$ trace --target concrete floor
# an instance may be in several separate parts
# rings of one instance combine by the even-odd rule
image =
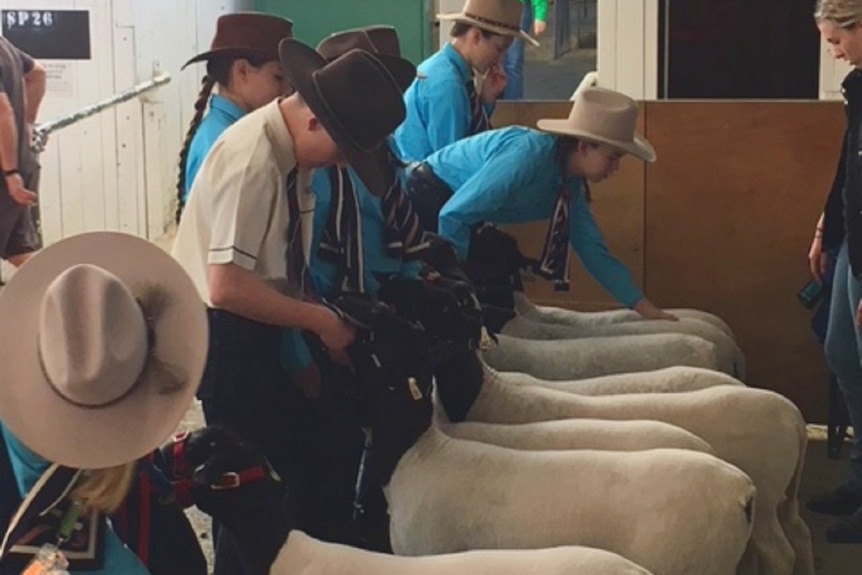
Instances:
[[[862,544],[854,545],[838,545],[826,543],[825,530],[837,520],[831,517],[810,513],[803,509],[802,516],[811,529],[818,575],[860,575],[862,571]],[[842,450],[843,459],[835,460],[827,458],[825,441],[818,430],[811,433],[812,439],[809,443],[800,497],[803,503],[810,495],[832,489],[845,478],[847,467],[846,457],[849,444]]]

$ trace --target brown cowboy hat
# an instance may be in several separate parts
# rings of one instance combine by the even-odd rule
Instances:
[[[651,163],[656,160],[656,153],[651,144],[635,131],[637,119],[637,106],[636,101],[621,93],[599,87],[587,87],[577,94],[567,119],[541,119],[536,123],[539,129],[546,132],[578,138],[587,141],[602,143]]]
[[[45,459],[70,467],[88,469],[111,467],[145,456],[173,433],[190,404],[202,376],[207,353],[207,321],[204,307],[191,279],[171,256],[146,240],[117,232],[93,232],[70,237],[43,249],[13,276],[0,295],[0,400],[0,418],[16,437]]]
[[[321,41],[315,50],[327,60],[331,61],[353,49],[358,48],[374,54],[387,68],[404,92],[409,87],[417,76],[415,66],[406,59],[401,58],[400,43],[395,28],[390,26],[373,26],[347,30],[334,33]]]
[[[436,15],[439,20],[448,20],[465,23],[490,32],[501,35],[520,38],[536,46],[540,45],[538,41],[520,28],[520,24],[523,7],[521,0],[466,0],[464,6],[460,12],[454,13],[444,13]]]
[[[280,44],[281,62],[288,80],[295,88],[338,146],[363,182],[374,193],[379,193],[379,182],[385,178],[380,172],[377,162],[373,160],[376,150],[405,118],[406,112],[400,87],[385,66],[373,55],[365,50],[354,49],[330,62],[313,49],[295,40],[285,39]]]
[[[233,57],[238,58],[251,55],[258,56],[275,61],[279,60],[278,45],[282,39],[292,37],[292,28],[293,24],[291,20],[268,14],[252,12],[239,12],[223,15],[218,18],[215,36],[212,41],[210,50],[197,55],[184,64],[183,68],[193,63],[208,60],[215,57]]]

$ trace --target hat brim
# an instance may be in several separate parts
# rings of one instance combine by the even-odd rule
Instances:
[[[514,30],[500,26],[498,26],[477,20],[461,12],[456,13],[442,13],[437,15],[437,20],[463,22],[475,27],[497,34],[521,39],[529,43],[535,47],[540,47],[540,42],[523,30]]]
[[[94,469],[115,466],[143,457],[157,447],[172,434],[188,409],[202,376],[208,348],[208,330],[205,309],[190,278],[171,256],[149,242],[127,234],[111,232],[93,232],[72,237],[52,245],[37,254],[18,270],[0,295],[0,317],[5,318],[0,327],[0,419],[23,444],[47,460],[73,468]],[[49,382],[41,365],[39,346],[40,303],[52,281],[69,267],[83,263],[96,265],[116,275],[137,295],[157,286],[160,299],[158,316],[153,326],[155,346],[153,356],[179,378],[182,385],[170,393],[158,389],[157,382],[145,379],[119,401],[101,408],[81,408],[63,398]]]
[[[230,58],[257,57],[267,58],[273,61],[278,61],[278,55],[251,48],[239,47],[225,47],[214,50],[207,51],[197,55],[186,62],[181,68],[182,70],[194,63],[207,61],[214,58],[223,58],[232,57]]]
[[[286,77],[318,119],[336,144],[346,160],[354,169],[357,175],[371,192],[376,195],[382,195],[380,185],[386,176],[378,169],[379,163],[376,158],[376,148],[363,150],[354,139],[346,133],[341,125],[331,114],[330,109],[313,83],[313,73],[327,65],[328,61],[313,49],[297,41],[284,39],[279,46],[280,58]]]
[[[605,138],[586,131],[573,128],[566,119],[539,119],[536,126],[542,131],[554,134],[578,138],[589,141],[603,143],[647,162],[654,162],[657,156],[653,147],[646,139],[636,133],[632,142],[621,141]]]

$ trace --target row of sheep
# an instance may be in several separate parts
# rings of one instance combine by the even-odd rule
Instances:
[[[794,405],[776,393],[748,388],[727,373],[742,374],[745,363],[728,327],[718,318],[697,311],[675,310],[680,322],[636,322],[627,312],[579,313],[534,306],[523,297],[517,302],[518,316],[505,327],[496,348],[482,353],[475,351],[476,314],[462,313],[471,300],[423,283],[391,289],[384,296],[398,311],[398,317],[381,313],[369,327],[373,344],[394,346],[397,365],[357,361],[358,374],[370,383],[378,416],[372,418],[375,475],[385,484],[394,557],[321,543],[293,531],[281,550],[254,550],[254,556],[273,558],[272,575],[323,573],[591,573],[598,574],[813,575],[810,533],[799,515],[797,499],[806,442],[805,423]],[[497,370],[520,360],[519,373]],[[442,344],[448,353],[425,353]],[[586,361],[598,354],[602,362]]]

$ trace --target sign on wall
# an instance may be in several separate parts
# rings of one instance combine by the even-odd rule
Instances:
[[[2,22],[2,35],[20,49],[37,59],[80,60],[89,60],[91,56],[91,46],[89,10],[61,10],[19,9],[17,10],[0,10],[0,22]]]

